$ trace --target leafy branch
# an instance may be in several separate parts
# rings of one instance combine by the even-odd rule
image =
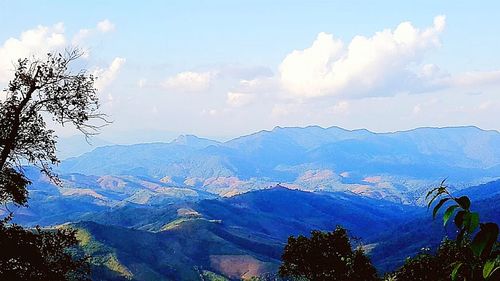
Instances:
[[[446,179],[441,182],[439,186],[429,191],[426,196],[426,200],[428,200],[428,208],[430,208],[437,198],[441,198],[437,204],[433,207],[433,218],[435,218],[439,210],[448,202],[453,202],[453,204],[447,207],[443,215],[443,225],[445,226],[454,214],[454,222],[458,230],[456,241],[458,244],[462,245],[471,240],[470,249],[477,258],[484,261],[483,268],[483,278],[487,279],[492,276],[495,271],[500,269],[500,261],[499,257],[493,255],[494,246],[498,238],[499,228],[497,224],[492,222],[480,223],[480,218],[479,213],[471,211],[471,200],[466,196],[456,197],[451,194],[445,184]],[[452,265],[453,267],[451,275],[452,280],[455,280],[465,265],[461,262],[457,262]]]

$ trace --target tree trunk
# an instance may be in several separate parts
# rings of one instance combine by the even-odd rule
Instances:
[[[31,98],[33,93],[36,89],[34,79],[32,85],[28,91],[25,98],[21,102],[14,112],[14,118],[12,126],[7,139],[0,154],[0,171],[4,169],[8,158],[13,149],[15,149],[15,144],[16,138],[18,134],[20,126],[20,117],[23,110]],[[36,73],[35,76],[36,78]]]

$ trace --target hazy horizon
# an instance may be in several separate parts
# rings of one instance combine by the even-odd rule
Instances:
[[[0,0],[0,205],[0,280],[214,280],[445,280],[454,277],[470,280],[479,276],[499,281],[497,244],[500,215],[495,203],[500,202],[500,1],[450,1],[270,0],[236,1],[227,0],[135,1]]]
[[[134,144],[158,142],[170,142],[182,136],[194,136],[198,138],[213,140],[220,142],[225,142],[237,138],[252,135],[261,132],[270,132],[278,128],[286,129],[287,128],[297,128],[304,129],[310,127],[318,127],[322,129],[329,129],[334,127],[349,131],[366,130],[372,133],[379,134],[388,134],[402,132],[412,131],[420,129],[435,129],[458,128],[462,128],[473,127],[483,131],[492,131],[500,133],[500,131],[495,129],[486,129],[473,125],[441,126],[424,126],[398,130],[388,131],[376,131],[365,128],[346,128],[334,125],[326,127],[312,124],[314,125],[296,126],[275,126],[269,129],[262,129],[238,135],[222,136],[211,136],[199,135],[187,132],[183,132],[155,131],[154,133],[143,140],[139,138],[130,136],[136,136],[137,134],[133,132],[122,132],[122,135],[118,135],[99,134],[92,136],[90,140],[95,139],[109,142],[109,144],[125,145],[130,144]],[[74,134],[60,137],[60,139],[85,138],[79,131]],[[114,139],[119,141],[111,141]],[[106,138],[111,136],[111,139]]]
[[[415,4],[380,1],[368,3],[344,2],[239,2],[222,1],[215,3],[196,1],[169,3],[158,2],[147,5],[125,1],[118,6],[111,3],[50,1],[33,11],[30,1],[0,2],[0,17],[3,27],[0,31],[0,87],[4,88],[11,76],[12,63],[19,58],[77,46],[86,52],[74,68],[84,68],[99,77],[96,84],[100,92],[102,110],[115,122],[102,130],[102,138],[123,142],[141,142],[187,134],[219,139],[226,139],[276,127],[319,125],[323,127],[337,126],[349,129],[363,128],[376,132],[400,131],[421,127],[476,126],[485,129],[500,130],[500,58],[497,54],[500,38],[500,18],[494,16],[500,5],[493,1],[484,3],[426,2]],[[68,128],[55,128],[60,136],[72,136],[75,132]],[[27,15],[20,20],[15,11],[23,11]]]
[[[109,135],[99,135],[93,136],[89,139],[90,143],[85,140],[85,136],[81,134],[77,134],[69,136],[60,137],[58,140],[58,155],[63,160],[68,158],[82,155],[84,153],[89,152],[98,147],[117,145],[129,145],[155,143],[170,143],[184,136],[193,136],[197,138],[216,141],[222,144],[229,141],[249,136],[263,132],[271,132],[277,129],[287,129],[292,128],[306,129],[310,127],[318,127],[324,130],[335,128],[352,132],[353,131],[365,130],[371,133],[378,134],[394,134],[414,131],[421,129],[442,129],[465,128],[475,128],[481,131],[491,132],[492,131],[500,134],[499,130],[488,130],[475,126],[455,126],[433,127],[418,127],[406,130],[391,131],[385,132],[376,132],[363,128],[349,129],[336,126],[324,127],[316,125],[311,125],[307,126],[290,126],[286,127],[276,126],[271,129],[264,129],[247,133],[245,134],[227,137],[226,138],[205,136],[186,133],[162,132],[157,132],[146,137],[142,134],[138,134],[131,132],[121,135],[117,134]]]

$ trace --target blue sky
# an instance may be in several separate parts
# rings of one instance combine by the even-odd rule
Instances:
[[[495,1],[423,1],[413,4],[406,1],[77,1],[0,1],[0,85],[9,80],[9,66],[16,58],[76,45],[87,51],[88,55],[79,65],[100,76],[99,87],[104,110],[115,122],[103,131],[103,137],[116,142],[159,140],[181,133],[190,133],[209,137],[226,138],[276,126],[334,125],[350,128],[367,128],[374,131],[403,130],[421,126],[476,125],[484,129],[500,129],[500,61],[498,51],[500,44],[500,4]],[[62,135],[71,135],[73,131],[59,129]]]

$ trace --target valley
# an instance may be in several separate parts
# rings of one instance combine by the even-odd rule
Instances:
[[[450,226],[445,229],[439,221],[433,221],[424,204],[424,193],[445,178],[453,192],[470,196],[476,209],[489,221],[500,222],[500,218],[494,207],[500,196],[500,181],[495,181],[500,173],[500,133],[471,127],[443,128],[425,128],[387,134],[378,134],[363,130],[348,131],[340,128],[305,127],[301,128],[277,128],[234,139],[223,143],[191,136],[182,136],[169,143],[105,146],[64,161],[56,168],[62,181],[60,186],[55,185],[33,167],[25,167],[25,173],[32,182],[29,188],[30,207],[16,209],[14,221],[26,226],[71,227],[78,229],[78,236],[84,252],[92,257],[94,280],[202,280],[244,279],[276,272],[284,245],[290,235],[307,235],[312,230],[331,230],[341,224],[368,249],[368,253],[380,272],[392,270],[423,248],[436,246],[444,234],[452,238],[455,230]]]

